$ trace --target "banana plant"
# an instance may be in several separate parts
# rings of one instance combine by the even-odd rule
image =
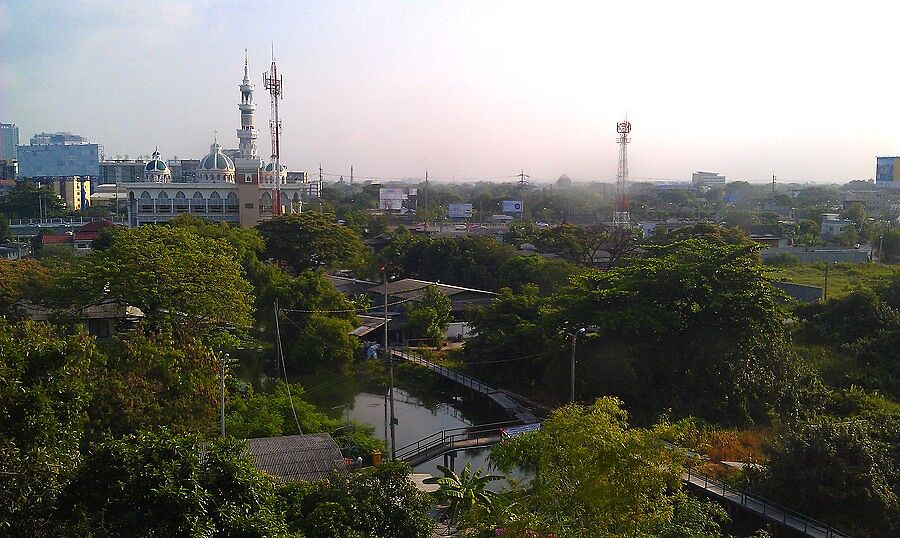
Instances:
[[[486,486],[492,481],[501,480],[503,476],[493,475],[480,476],[484,470],[480,468],[471,473],[471,464],[467,463],[461,474],[457,475],[455,472],[444,466],[436,467],[444,476],[427,478],[423,482],[427,484],[437,484],[439,488],[434,495],[440,500],[448,503],[448,514],[451,525],[458,523],[462,515],[477,506],[481,506],[489,510],[493,504],[493,499],[497,496],[496,492],[487,490]]]

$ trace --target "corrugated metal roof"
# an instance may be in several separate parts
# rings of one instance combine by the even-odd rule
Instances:
[[[256,468],[282,481],[315,481],[327,477],[335,470],[346,470],[346,464],[338,446],[328,433],[296,435],[249,439],[247,443],[247,451],[253,459]]]

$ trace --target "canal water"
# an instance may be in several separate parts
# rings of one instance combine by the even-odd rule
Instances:
[[[509,421],[509,417],[486,398],[474,396],[458,385],[410,364],[398,364],[395,368],[395,435],[398,449],[442,430]],[[290,382],[301,384],[304,388],[303,398],[313,404],[332,418],[350,420],[370,426],[374,429],[373,435],[385,441],[385,392],[386,376],[381,363],[371,361],[358,366],[354,372],[344,373],[327,372],[305,375],[289,375]],[[489,449],[477,449],[459,452],[453,465],[458,473],[470,462],[472,469],[484,468],[487,472]],[[244,368],[238,375],[260,387],[268,377],[264,364],[258,363],[250,368]],[[437,466],[444,463],[440,457],[415,467],[415,471],[433,474],[438,473]],[[502,488],[506,481],[497,481],[495,485]],[[527,478],[520,473],[516,473],[515,479]]]

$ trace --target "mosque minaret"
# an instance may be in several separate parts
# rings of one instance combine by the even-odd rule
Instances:
[[[263,162],[259,155],[258,144],[259,133],[255,123],[256,104],[253,99],[254,85],[251,81],[248,56],[245,49],[243,76],[240,86],[240,126],[237,130],[238,150],[224,150],[216,139],[210,147],[209,153],[197,161],[196,177],[189,180],[173,180],[172,173],[157,149],[145,167],[140,181],[120,184],[115,187],[119,193],[124,187],[129,199],[129,224],[135,226],[143,224],[165,222],[181,214],[192,214],[208,220],[230,222],[244,226],[255,226],[259,221],[271,218],[278,201],[273,201],[276,176],[280,178],[281,202],[280,212],[287,213],[299,210],[303,199],[321,196],[321,184],[314,182],[310,183],[305,173],[289,174],[286,167]]]

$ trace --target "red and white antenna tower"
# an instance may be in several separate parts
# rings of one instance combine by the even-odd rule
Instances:
[[[629,221],[627,187],[628,172],[627,151],[627,145],[630,141],[629,133],[631,132],[631,124],[626,118],[623,122],[617,123],[617,127],[619,150],[618,167],[616,183],[616,203],[615,210],[613,214],[613,224],[615,227],[624,228],[630,225]]]
[[[273,171],[275,186],[272,204],[272,216],[282,215],[281,188],[280,141],[281,122],[278,115],[278,102],[282,95],[283,82],[281,76],[277,72],[273,44],[272,51],[272,61],[269,73],[264,73],[264,87],[271,95],[271,113],[270,126],[271,134]]]

